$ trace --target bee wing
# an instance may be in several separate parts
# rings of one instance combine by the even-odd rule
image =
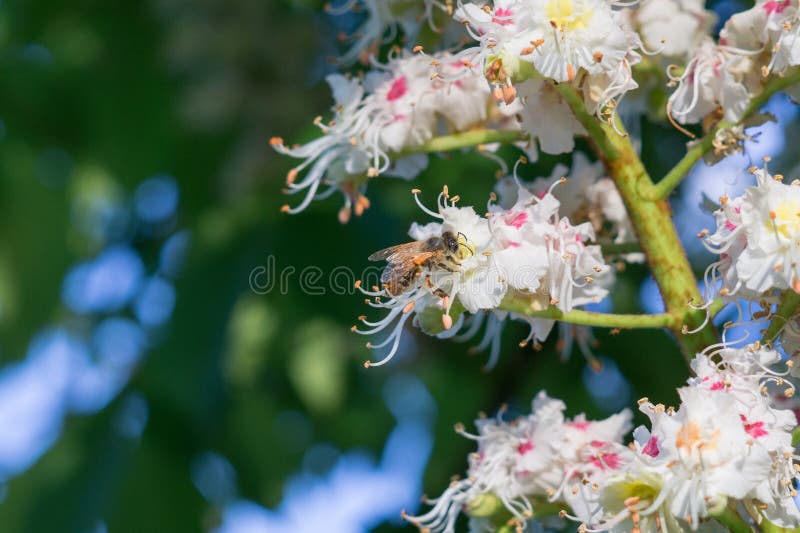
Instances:
[[[375,252],[368,257],[368,260],[373,261],[378,261],[385,260],[391,263],[395,263],[413,259],[421,250],[421,243],[418,241],[411,242],[397,245]]]
[[[380,280],[383,285],[388,284],[393,285],[398,280],[405,277],[409,271],[406,265],[399,263],[394,263],[387,266],[382,273]]]

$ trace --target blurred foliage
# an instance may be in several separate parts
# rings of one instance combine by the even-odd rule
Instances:
[[[364,370],[364,340],[348,331],[365,306],[356,294],[309,295],[300,290],[297,272],[313,264],[328,273],[341,264],[360,271],[372,251],[402,240],[409,223],[419,217],[405,181],[385,179],[370,186],[371,210],[345,227],[335,222],[339,199],[318,203],[298,217],[280,214],[282,181],[291,163],[271,153],[267,141],[271,134],[298,142],[313,135],[312,118],[330,107],[329,93],[321,81],[334,34],[316,2],[241,0],[185,0],[45,2],[6,0],[0,8],[0,190],[0,356],[5,364],[23,358],[30,338],[44,325],[72,320],[60,301],[61,281],[70,265],[96,253],[99,245],[88,236],[80,207],[95,198],[126,199],[141,180],[163,171],[175,176],[182,196],[178,226],[192,231],[191,253],[177,287],[178,298],[173,321],[161,333],[125,390],[141,395],[149,405],[149,419],[140,440],[123,440],[111,429],[128,396],[124,393],[98,415],[69,417],[55,446],[25,473],[11,480],[0,508],[0,523],[4,532],[92,531],[102,522],[113,532],[210,530],[219,522],[219,509],[204,500],[189,476],[193,459],[210,449],[228,458],[237,471],[238,495],[273,508],[280,502],[285,479],[302,468],[303,452],[314,442],[330,443],[342,450],[362,448],[379,453],[394,421],[380,393],[390,375],[409,371],[421,379],[437,402],[434,450],[423,482],[427,493],[439,493],[452,474],[463,472],[471,443],[454,435],[452,425],[508,403],[512,412],[526,412],[537,389],[565,399],[572,413],[606,414],[587,394],[581,378],[586,363],[578,352],[562,363],[552,338],[540,352],[518,348],[523,326],[507,327],[500,364],[491,372],[481,371],[487,354],[467,355],[468,345],[412,334],[414,351],[384,367]],[[598,353],[613,358],[632,384],[647,382],[649,397],[668,403],[688,371],[665,333],[650,331],[597,332]],[[416,184],[431,199],[444,182],[468,204],[484,205],[497,165],[474,153],[433,158],[429,169]],[[666,127],[642,124],[646,164],[659,175],[682,150],[684,139]],[[273,255],[279,268],[294,266],[286,293],[254,294],[248,287],[249,274]],[[647,273],[643,266],[631,266],[621,276],[613,297],[616,311],[637,312],[638,285]],[[557,159],[546,157],[523,171],[527,175],[547,175]],[[147,241],[132,242],[148,261],[158,253]]]

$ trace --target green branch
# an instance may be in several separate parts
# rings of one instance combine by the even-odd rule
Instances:
[[[747,522],[734,510],[727,506],[725,506],[720,512],[712,515],[718,521],[732,533],[752,533],[753,530]]]
[[[713,319],[729,302],[722,299],[718,299],[713,301],[711,305],[707,309],[710,318]]]
[[[628,329],[637,328],[675,328],[675,316],[667,313],[650,315],[638,314],[597,313],[580,310],[575,310],[565,313],[553,305],[544,310],[537,310],[533,308],[530,301],[519,297],[505,299],[498,308],[531,317],[556,320],[563,322],[581,325],[600,327]]]
[[[600,245],[603,256],[616,255],[621,255],[635,253],[641,253],[642,251],[641,245],[637,242],[614,243],[602,242],[589,243],[589,244]]]
[[[501,130],[480,129],[436,137],[420,145],[395,154],[397,158],[416,153],[424,153],[448,151],[494,143],[511,143],[519,141],[524,141],[528,139],[528,134],[520,130]]]
[[[784,528],[773,523],[765,519],[763,519],[759,526],[762,533],[797,533],[800,529],[794,528]]]
[[[721,121],[714,126],[698,143],[694,145],[678,163],[647,193],[651,199],[665,199],[681,182],[692,168],[708,151],[712,149],[715,136],[719,131],[737,125],[727,122]],[[755,113],[775,94],[800,81],[800,68],[797,71],[787,76],[774,78],[764,86],[763,91],[752,99],[738,124],[742,124],[745,120]]]
[[[781,330],[788,321],[797,311],[800,306],[800,295],[789,288],[782,293],[780,301],[775,311],[772,315],[770,323],[762,338],[762,342],[769,343],[774,342]]]
[[[702,301],[694,275],[672,221],[669,205],[665,201],[645,198],[639,191],[653,186],[652,181],[631,142],[618,122],[615,127],[599,120],[585,109],[583,98],[571,84],[561,83],[554,86],[570,107],[577,119],[586,129],[593,147],[604,163],[609,175],[615,183],[626,206],[630,219],[666,306],[667,314],[672,317],[665,324],[675,335],[687,360],[706,347],[717,342],[717,336],[711,323],[699,328],[706,318],[706,311],[693,309],[689,306],[690,302],[698,303]],[[685,325],[688,330],[700,329],[696,334],[682,334]]]

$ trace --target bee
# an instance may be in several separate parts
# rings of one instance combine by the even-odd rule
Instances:
[[[388,264],[381,276],[380,282],[390,295],[397,296],[408,290],[414,280],[420,276],[424,268],[435,268],[454,272],[458,270],[460,261],[463,257],[460,248],[465,247],[470,254],[474,253],[471,247],[466,244],[466,238],[461,232],[456,235],[449,231],[444,231],[441,236],[436,236],[426,239],[397,245],[378,251],[369,256],[369,261],[377,261],[386,260]]]

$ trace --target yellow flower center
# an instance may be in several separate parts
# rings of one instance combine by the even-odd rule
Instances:
[[[696,448],[700,449],[709,450],[715,448],[719,437],[719,431],[717,430],[708,438],[704,438],[701,427],[697,423],[691,422],[687,422],[678,431],[676,437],[676,447],[684,449],[689,452]]]
[[[777,230],[787,238],[792,239],[800,233],[800,202],[793,200],[788,200],[779,204],[774,211],[775,215],[774,222]]]
[[[562,31],[569,31],[588,27],[592,14],[591,10],[580,10],[576,11],[571,0],[551,0],[546,6],[546,14],[551,24],[558,29]]]

